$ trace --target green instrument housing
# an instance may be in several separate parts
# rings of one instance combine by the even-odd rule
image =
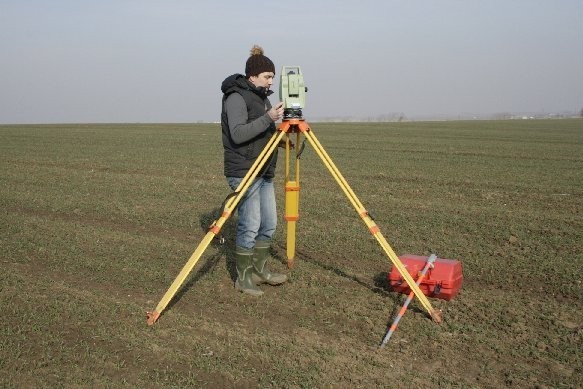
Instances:
[[[284,105],[284,111],[287,111],[291,115],[295,116],[299,115],[301,118],[301,109],[305,107],[305,97],[307,90],[304,83],[303,75],[299,66],[283,66],[282,68],[279,93],[280,100]]]

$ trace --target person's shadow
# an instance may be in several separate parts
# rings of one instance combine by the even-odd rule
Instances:
[[[219,232],[210,243],[209,247],[212,246],[219,249],[211,256],[203,255],[205,260],[204,264],[195,266],[186,282],[178,291],[169,304],[168,309],[170,309],[176,302],[180,300],[185,293],[201,279],[210,273],[213,273],[223,257],[226,259],[225,264],[227,270],[234,283],[237,278],[237,274],[234,256],[235,248],[234,241],[225,239],[225,236],[235,236],[235,230],[236,226],[231,217],[225,223]],[[199,224],[202,231],[206,234],[215,221],[218,220],[224,208],[216,208],[199,216]]]

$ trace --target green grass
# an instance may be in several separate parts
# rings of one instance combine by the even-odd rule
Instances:
[[[431,299],[432,305],[444,311],[444,324],[435,326],[415,300],[384,350],[377,347],[404,298],[389,290],[386,277],[392,265],[308,143],[302,156],[300,215],[295,269],[285,269],[285,225],[281,214],[272,268],[289,273],[290,281],[282,287],[262,287],[266,293],[259,299],[237,293],[233,287],[233,221],[223,229],[228,244],[212,244],[155,326],[147,327],[144,312],[154,308],[205,234],[229,190],[223,175],[219,125],[212,124],[116,125],[0,125],[0,304],[4,318],[0,331],[0,387],[73,386],[346,387],[423,387],[436,385],[474,387],[578,387],[583,385],[582,357],[583,343],[583,120],[526,120],[343,124],[312,123],[312,129],[397,253],[436,254],[462,261],[465,281],[459,296],[448,302]],[[283,157],[279,155],[277,185],[278,210],[283,213]]]

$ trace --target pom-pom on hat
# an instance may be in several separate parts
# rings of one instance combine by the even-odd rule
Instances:
[[[275,73],[275,67],[273,63],[269,58],[264,55],[264,49],[257,45],[254,45],[250,52],[250,56],[246,62],[245,71],[247,78],[251,76],[256,76],[264,72],[271,72]]]

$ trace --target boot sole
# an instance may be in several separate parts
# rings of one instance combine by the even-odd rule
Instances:
[[[235,284],[235,289],[240,292],[243,293],[248,294],[252,296],[261,296],[264,292],[260,290],[246,289],[244,289]]]
[[[272,286],[275,286],[280,285],[286,282],[289,279],[286,277],[281,281],[275,281],[273,280],[269,281],[262,278],[255,274],[253,274],[252,277],[253,282],[257,284],[268,284]]]

